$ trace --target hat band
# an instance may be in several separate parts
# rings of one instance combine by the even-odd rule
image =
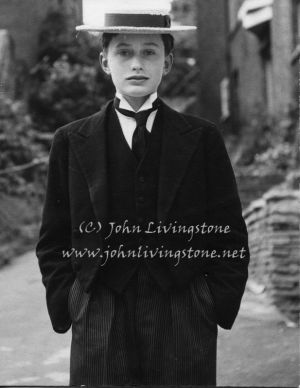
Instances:
[[[109,13],[105,15],[105,27],[152,27],[167,28],[171,26],[171,19],[169,15],[162,15],[140,14],[127,14]]]

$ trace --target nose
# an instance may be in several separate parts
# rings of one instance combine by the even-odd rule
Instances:
[[[131,66],[132,70],[136,71],[138,70],[142,70],[143,68],[142,61],[140,57],[136,55],[132,59]]]

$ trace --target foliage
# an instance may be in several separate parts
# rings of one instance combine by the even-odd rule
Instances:
[[[33,159],[42,157],[46,154],[44,148],[36,139],[37,132],[31,119],[27,112],[24,104],[20,102],[12,102],[11,100],[0,98],[0,146],[1,150],[0,159],[0,171],[8,170],[12,167],[22,165],[32,161]],[[27,182],[33,182],[36,178],[36,168],[32,169],[27,169],[21,172],[15,173],[1,173],[0,178],[0,193],[19,194],[25,191]]]
[[[39,39],[39,63],[31,70],[31,88],[29,94],[29,107],[34,120],[38,125],[41,131],[53,131],[58,127],[75,120],[96,112],[106,100],[112,96],[113,90],[110,80],[100,70],[98,61],[99,49],[99,43],[97,38],[86,34],[80,34],[76,40],[66,18],[61,12],[48,13],[41,29]]]
[[[35,120],[39,125],[40,129],[46,131],[53,130],[60,126],[98,111],[105,101],[112,96],[112,87],[109,80],[99,71],[93,66],[76,63],[70,63],[67,56],[65,54],[51,65],[45,58],[39,69],[43,76],[43,81],[36,81],[34,86],[30,94],[29,104]]]
[[[68,20],[65,14],[57,11],[53,12],[50,12],[46,17],[41,26],[39,36],[39,43],[38,58],[41,62],[46,56],[48,62],[52,64],[59,59],[62,55],[66,55],[71,63],[83,63],[93,65],[98,58],[99,43],[97,38],[83,33],[77,34],[77,38],[76,38],[73,26],[68,26]]]
[[[189,97],[197,94],[197,83],[195,80],[198,74],[198,71],[194,63],[190,63],[186,58],[180,58],[175,55],[175,58],[172,70],[162,81],[160,88],[160,94],[168,98],[175,98],[179,96],[184,97]]]
[[[12,258],[28,249],[31,249],[36,242],[40,222],[41,212],[41,206],[44,195],[47,164],[34,164],[30,163],[41,158],[45,158],[46,152],[43,146],[39,143],[35,127],[24,103],[17,101],[11,101],[0,96],[0,146],[1,150],[0,157],[0,199],[1,203],[0,212],[0,267],[6,263]]]
[[[268,148],[267,150],[261,153],[255,155],[253,166],[255,169],[264,170],[265,173],[270,172],[268,173],[279,172],[285,172],[289,170],[294,167],[294,161],[292,157],[293,153],[293,147],[290,143],[284,142],[285,143],[278,144],[273,147]]]
[[[297,139],[297,134],[298,120],[297,115],[298,109],[294,107],[285,115],[279,118],[271,117],[267,115],[257,117],[253,115],[256,118],[246,130],[247,136],[242,137],[242,142],[246,145],[243,156],[239,161],[239,165],[245,165],[249,166],[250,170],[259,175],[264,175],[276,173],[285,173],[296,168],[299,158]],[[245,141],[251,134],[254,141]]]

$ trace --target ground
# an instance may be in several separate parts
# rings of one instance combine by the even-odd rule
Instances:
[[[45,295],[36,258],[33,251],[19,257],[0,270],[0,320],[1,324],[0,333],[0,385],[68,385],[68,377],[70,342],[70,332],[62,335],[53,332],[47,313],[45,303]],[[219,329],[218,360],[218,386],[269,386],[294,387],[298,386],[298,367],[299,363],[298,348],[298,330],[293,327],[287,327],[282,318],[275,309],[270,306],[263,295],[255,295],[247,291],[245,295],[239,315],[232,330],[228,331]]]

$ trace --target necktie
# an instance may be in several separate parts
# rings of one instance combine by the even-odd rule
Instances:
[[[137,125],[133,134],[132,143],[132,150],[134,154],[138,161],[142,158],[145,152],[147,144],[147,141],[149,134],[146,127],[146,123],[149,116],[151,112],[157,110],[160,104],[159,99],[155,100],[152,105],[152,108],[138,112],[136,112],[120,108],[119,109],[120,100],[116,97],[114,101],[114,106],[117,111],[126,116],[135,118]]]

